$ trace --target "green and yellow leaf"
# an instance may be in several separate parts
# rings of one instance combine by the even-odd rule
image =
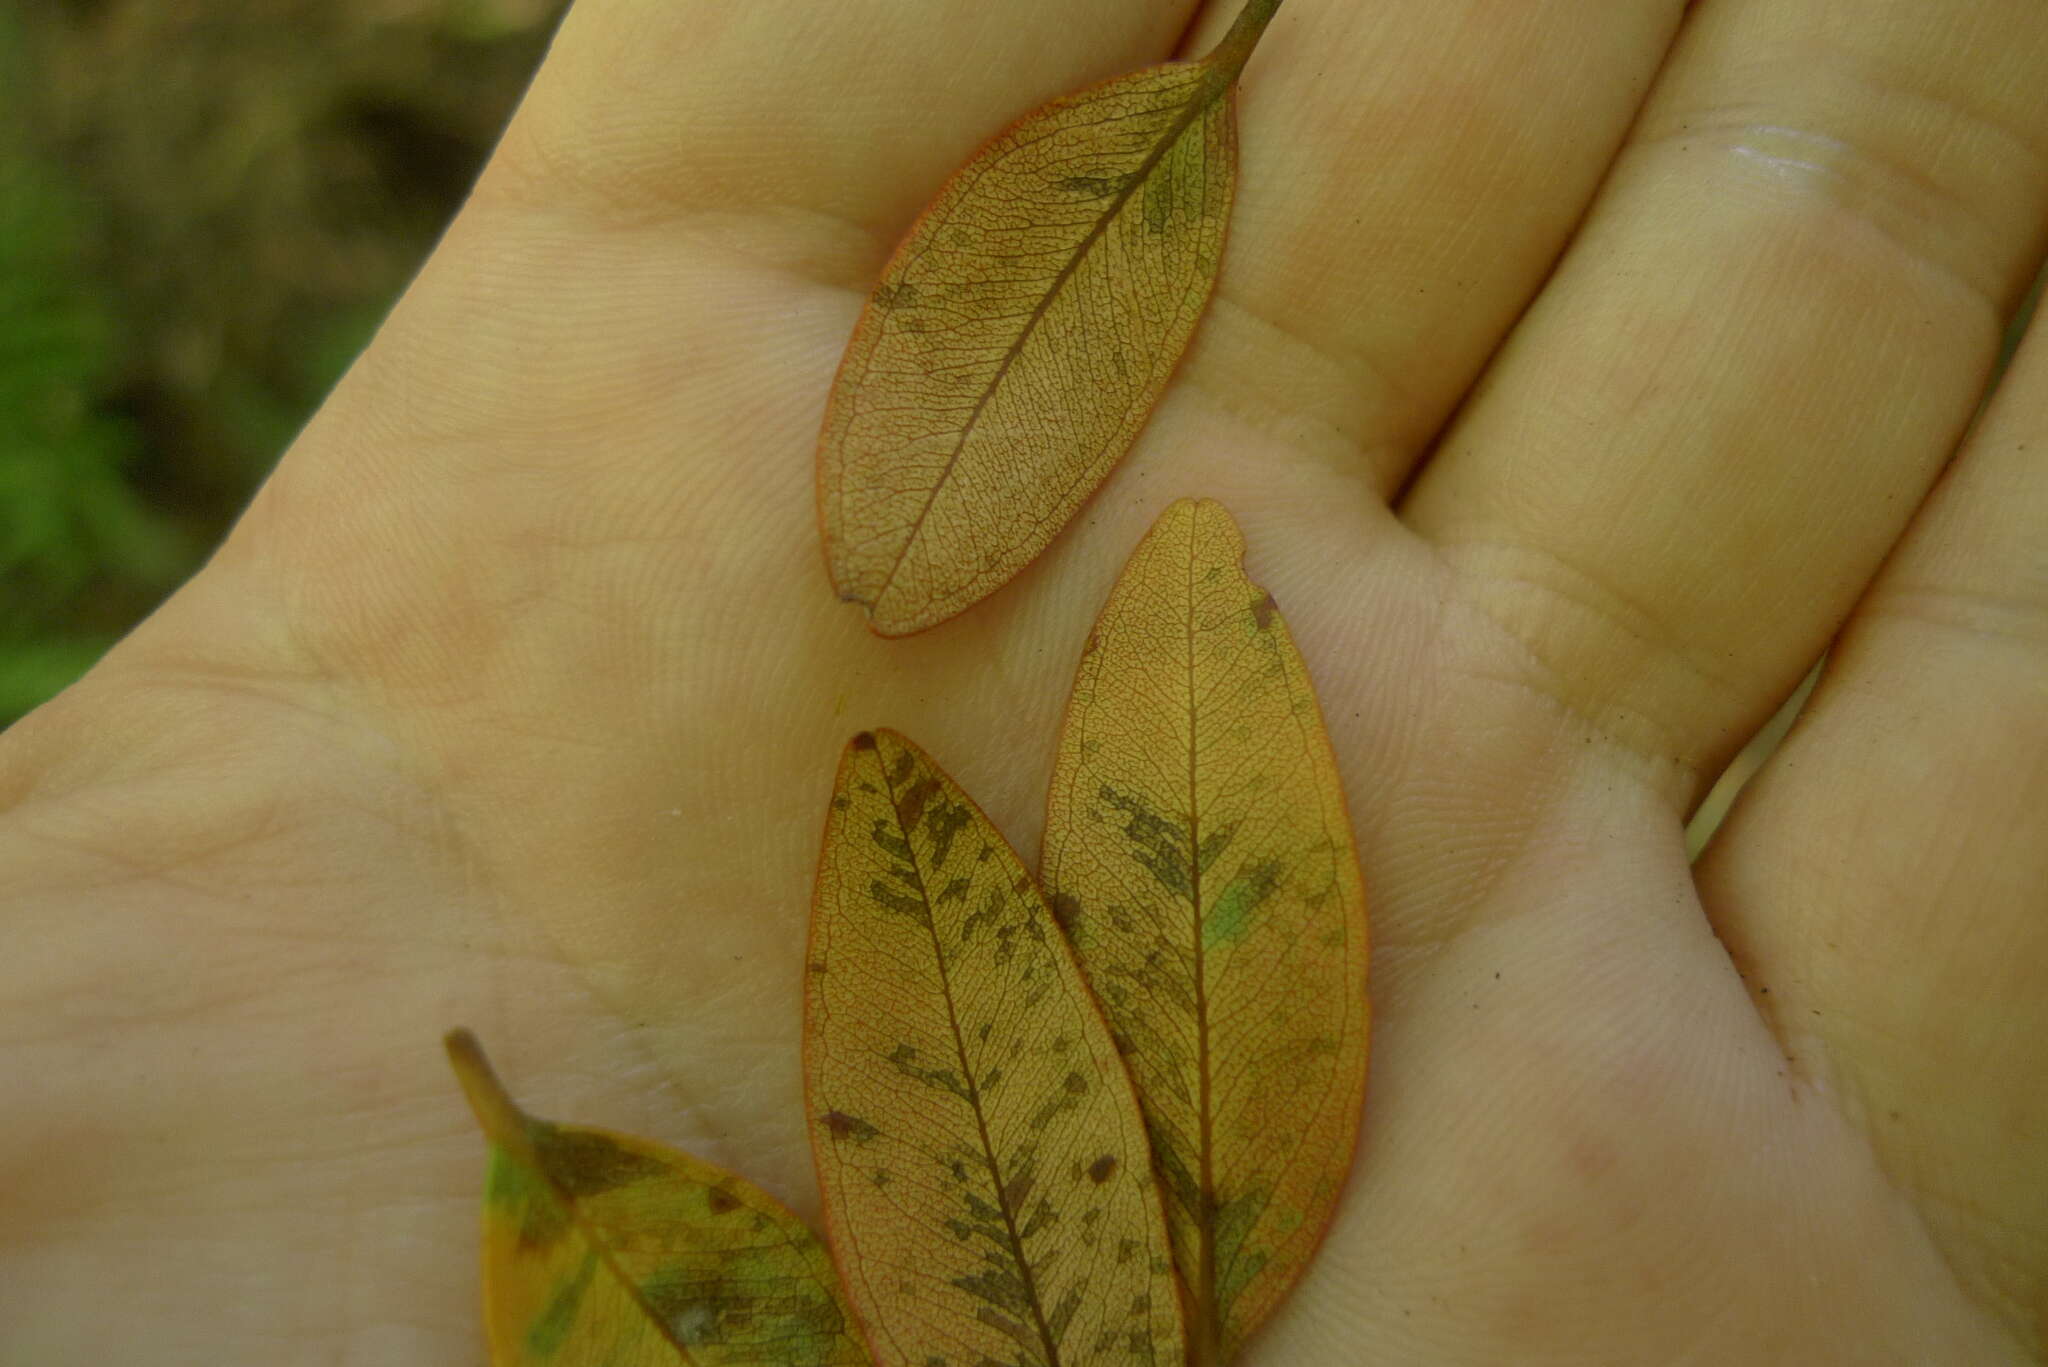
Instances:
[[[484,1219],[485,1311],[494,1364],[522,1367],[867,1367],[870,1361],[842,1299],[826,1248],[792,1213],[750,1183],[671,1148],[602,1130],[555,1125],[522,1113],[501,1085],[472,1034],[456,1030],[446,1040],[449,1057],[492,1147]]]
[[[886,731],[854,738],[842,758],[828,819],[812,923],[805,1025],[805,1070],[811,1135],[832,1247],[878,1363],[894,1367],[1110,1367],[1111,1363],[1181,1367],[1184,1341],[1167,1237],[1138,1106],[1105,1025],[1039,891],[1006,842],[962,791],[907,739]]]
[[[1180,501],[1163,514],[1126,566],[1085,649],[1073,691],[1052,779],[1041,877],[1111,1024],[1137,1084],[1166,1198],[1176,1257],[1188,1294],[1195,1363],[1227,1362],[1299,1277],[1319,1242],[1350,1168],[1365,1083],[1368,1039],[1367,932],[1363,891],[1339,778],[1310,681],[1273,599],[1244,575],[1242,534],[1219,503]]]
[[[1236,178],[1235,81],[1281,0],[1250,0],[1229,35],[1203,60],[1144,69],[1052,102],[993,139],[947,183],[888,262],[849,344],[829,398],[818,458],[820,516],[833,584],[843,598],[865,605],[871,627],[884,636],[906,635],[943,621],[999,588],[1040,553],[1131,446],[1179,361],[1216,281]]]

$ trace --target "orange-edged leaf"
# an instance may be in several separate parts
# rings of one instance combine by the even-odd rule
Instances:
[[[819,455],[820,514],[832,582],[842,597],[865,605],[871,627],[885,637],[911,633],[943,621],[997,589],[1039,554],[1136,439],[1192,335],[1217,275],[1236,177],[1234,82],[1281,0],[1250,0],[1226,39],[1204,60],[1145,69],[1052,102],[996,137],[950,180],[895,251],[855,329],[828,402]]]
[[[790,1211],[741,1178],[661,1145],[596,1129],[555,1125],[521,1113],[498,1080],[473,1035],[456,1030],[446,1040],[449,1057],[492,1147],[484,1220],[485,1312],[494,1361],[500,1367],[675,1367],[867,1367],[869,1362],[823,1245]]]
[[[1038,890],[999,832],[932,760],[899,735],[859,735],[844,753],[828,818],[812,923],[805,1025],[806,1101],[831,1246],[879,1364],[923,1367],[930,1363],[1181,1367],[1184,1343],[1167,1236],[1138,1106],[1105,1025]]]
[[[1187,1293],[1194,1363],[1226,1362],[1304,1271],[1350,1168],[1364,1090],[1368,1039],[1367,932],[1363,891],[1338,775],[1311,684],[1274,601],[1243,573],[1243,536],[1219,503],[1180,501],[1164,513],[1131,558],[1102,613],[1078,670],[1052,779],[1041,877],[1117,1035],[1143,1102]]]

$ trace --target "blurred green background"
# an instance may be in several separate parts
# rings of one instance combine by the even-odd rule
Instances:
[[[542,53],[564,0],[0,0],[0,727],[65,686],[193,569],[216,542],[306,417],[364,343],[459,203]]]

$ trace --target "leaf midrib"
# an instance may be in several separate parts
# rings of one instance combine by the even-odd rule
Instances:
[[[1199,511],[1190,519],[1185,637],[1185,669],[1188,728],[1188,770],[1187,781],[1189,883],[1193,938],[1193,991],[1196,1019],[1198,1091],[1197,1138],[1198,1155],[1197,1262],[1190,1361],[1197,1367],[1208,1367],[1220,1357],[1221,1328],[1216,1300],[1212,1069],[1202,888],[1200,821],[1197,786],[1199,694],[1196,679],[1195,585],[1201,545]]]

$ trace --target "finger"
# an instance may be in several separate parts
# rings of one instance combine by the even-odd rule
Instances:
[[[1856,614],[1790,740],[1746,793],[1698,870],[1709,908],[1791,1057],[1832,1084],[1861,1117],[1890,1172],[1916,1194],[1952,1265],[2039,1352],[2048,1336],[2048,1177],[2040,1142],[2048,1130],[2048,894],[2048,537],[2048,326],[2039,324],[1962,456]]]
[[[1833,0],[1707,0],[1694,17],[1585,231],[1409,499],[1404,515],[1437,543],[1514,645],[1518,675],[1640,757],[1670,800],[1685,804],[1816,656],[1921,497],[1966,423],[2048,221],[2048,29],[2034,0],[1980,0],[1937,8],[1893,0],[1847,8]]]
[[[1457,0],[1453,3],[1293,5],[1282,11],[1245,76],[1241,96],[1241,181],[1224,275],[1182,379],[1219,399],[1228,410],[1355,471],[1363,448],[1373,484],[1384,496],[1398,484],[1550,269],[1618,146],[1667,48],[1683,7],[1679,0],[1543,0],[1512,6]],[[1219,35],[1231,5],[1210,5],[1186,51],[1201,51]]]
[[[551,202],[567,201],[632,219],[769,210],[847,220],[888,244],[952,169],[1004,124],[1069,89],[1166,58],[1197,7],[1197,0],[1109,6],[1089,0],[1041,0],[1029,5],[992,5],[952,0],[849,0],[825,5],[789,0],[737,5],[714,0],[578,0],[502,147],[495,182]]]

